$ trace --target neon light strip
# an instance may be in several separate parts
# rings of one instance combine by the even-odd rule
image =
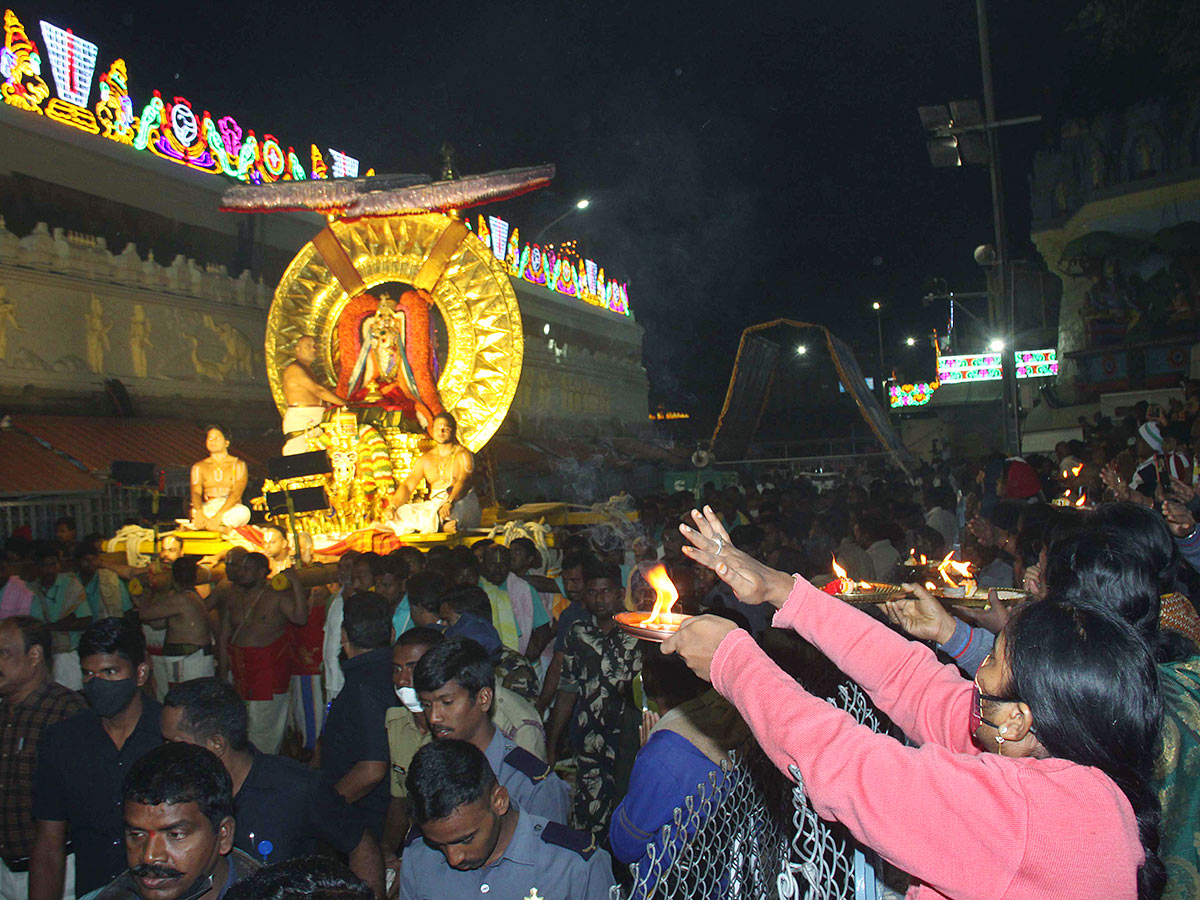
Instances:
[[[574,252],[574,241],[559,245],[554,249],[520,241],[519,229],[511,227],[507,221],[496,216],[484,218],[481,214],[478,218],[476,234],[491,251],[496,259],[504,263],[511,276],[622,315],[630,315],[627,284],[606,279],[605,270],[592,260],[580,260]],[[472,227],[468,219],[467,226]]]
[[[998,353],[953,356],[943,356],[938,359],[938,379],[941,384],[1002,379],[1002,356]],[[1038,350],[1014,352],[1015,372],[1017,378],[1048,377],[1058,374],[1058,362],[1055,348]]]
[[[99,101],[90,109],[91,89],[99,53],[97,45],[47,21],[40,21],[57,95],[52,98],[41,76],[41,55],[12,10],[4,11],[5,42],[0,57],[0,93],[8,104],[60,122],[198,170],[256,184],[287,180],[325,179],[331,175],[314,144],[313,171],[306,172],[290,147],[285,155],[282,143],[267,134],[260,140],[227,115],[216,120],[216,126],[207,112],[200,117],[185,98],[176,97],[168,105],[155,90],[149,100],[139,105],[128,95],[129,80],[125,60],[115,59],[100,77]],[[360,160],[333,149],[332,177],[358,177]]]

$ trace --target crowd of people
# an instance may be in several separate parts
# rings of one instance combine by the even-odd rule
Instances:
[[[1094,420],[1049,456],[924,464],[912,475],[882,468],[853,470],[831,487],[780,472],[628,501],[636,521],[613,528],[561,529],[541,548],[527,537],[344,555],[324,563],[273,526],[261,526],[259,546],[200,561],[170,537],[146,566],[129,566],[63,520],[49,543],[9,538],[0,591],[1,898],[203,900],[307,896],[432,898],[470,896],[604,898],[632,865],[663,853],[662,830],[693,793],[717,790],[724,761],[752,736],[782,772],[797,766],[812,804],[905,875],[917,897],[1188,898],[1199,881],[1197,762],[1200,756],[1199,496],[1189,454],[1196,402],[1175,409],[1136,406],[1120,421]],[[648,568],[661,564],[680,595],[674,611],[694,616],[664,645],[638,641],[616,625],[617,613],[654,606]],[[986,607],[943,605],[934,566],[952,552],[982,588],[1007,589]],[[823,700],[848,676],[894,724],[893,734],[871,733]],[[855,580],[905,584],[901,599],[857,608],[822,590],[837,566]]]

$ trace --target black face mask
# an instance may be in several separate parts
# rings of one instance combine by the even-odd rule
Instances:
[[[108,680],[97,677],[93,677],[82,685],[82,691],[88,703],[97,714],[104,718],[110,718],[118,714],[130,704],[137,689],[136,679],[132,678],[113,680]]]

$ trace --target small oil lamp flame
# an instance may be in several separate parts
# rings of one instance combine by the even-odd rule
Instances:
[[[663,624],[662,616],[669,614],[678,598],[678,591],[671,581],[665,568],[661,563],[645,571],[644,576],[648,584],[655,590],[656,599],[650,615],[642,624],[647,625]]]
[[[1074,505],[1077,508],[1083,508],[1087,501],[1087,497],[1086,492],[1080,494],[1080,496]]]
[[[1077,477],[1079,476],[1084,467],[1083,464],[1080,464],[1075,466],[1070,469],[1072,476]]]

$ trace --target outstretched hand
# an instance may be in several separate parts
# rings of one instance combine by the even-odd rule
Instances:
[[[923,586],[911,584],[904,584],[903,589],[914,596],[888,601],[884,604],[884,610],[888,618],[911,636],[918,639],[943,644],[950,640],[955,631],[955,620],[945,609]]]
[[[706,505],[703,512],[694,509],[691,513],[696,529],[681,523],[680,531],[691,546],[684,545],[683,552],[698,563],[714,571],[734,592],[739,599],[748,604],[769,603],[777,608],[782,607],[794,584],[793,576],[774,570],[733,546],[728,534],[711,507]]]
[[[1131,490],[1128,484],[1121,475],[1115,462],[1112,462],[1101,470],[1100,477],[1104,485],[1111,490],[1118,501],[1129,501]]]
[[[1185,537],[1194,531],[1197,523],[1190,511],[1181,503],[1169,500],[1162,504],[1162,512],[1171,531],[1176,537]]]
[[[662,652],[669,655],[677,652],[691,670],[704,681],[711,682],[711,666],[712,660],[722,640],[739,626],[731,620],[713,615],[701,615],[688,618],[662,645]]]

